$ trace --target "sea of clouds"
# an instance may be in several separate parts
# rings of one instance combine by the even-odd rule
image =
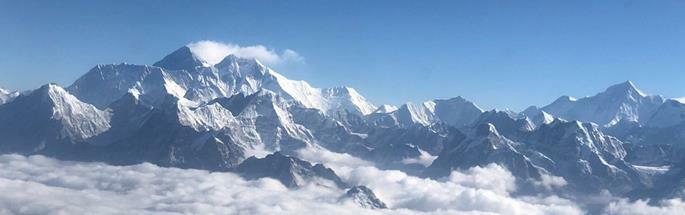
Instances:
[[[0,155],[0,214],[313,214],[542,214],[584,214],[583,209],[572,201],[554,195],[536,196],[515,196],[511,194],[517,190],[515,179],[508,170],[496,165],[477,167],[461,172],[455,171],[445,180],[431,180],[410,176],[402,172],[377,169],[367,162],[348,155],[319,150],[303,150],[298,153],[303,159],[326,164],[335,170],[347,183],[369,186],[391,209],[381,210],[364,209],[349,201],[341,201],[340,196],[346,192],[329,183],[313,182],[301,188],[289,189],[276,180],[266,178],[252,181],[247,181],[232,173],[159,167],[150,163],[130,166],[116,166],[99,163],[61,161],[42,156]],[[680,200],[663,201],[660,206],[650,206],[644,201],[617,200],[608,205],[604,213],[613,214],[678,214],[685,210],[685,204]],[[549,186],[564,186],[556,177],[545,183]]]

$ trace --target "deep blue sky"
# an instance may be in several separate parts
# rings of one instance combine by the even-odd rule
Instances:
[[[685,1],[446,1],[442,2],[414,1],[296,1],[292,3],[277,1],[223,3],[190,1],[0,1],[0,86],[15,89],[32,89],[49,82],[68,85],[96,64],[119,63],[151,64],[182,45],[199,40],[213,40],[246,45],[261,44],[277,50],[293,49],[306,59],[306,64],[277,67],[279,72],[293,79],[303,79],[318,87],[345,85],[352,86],[376,104],[413,102],[461,95],[486,108],[508,108],[520,110],[531,104],[540,105],[549,103],[561,95],[583,96],[595,94],[610,85],[632,79],[643,91],[673,97],[685,96]]]

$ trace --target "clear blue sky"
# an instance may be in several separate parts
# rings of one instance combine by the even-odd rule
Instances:
[[[615,83],[631,79],[644,91],[672,97],[685,96],[685,1],[456,1],[296,1],[290,4],[279,1],[244,2],[152,1],[0,1],[0,82],[0,86],[16,89],[30,89],[49,82],[68,85],[96,64],[119,63],[151,64],[182,45],[199,40],[213,40],[246,45],[261,44],[277,50],[292,49],[305,58],[306,63],[276,69],[290,78],[303,79],[318,87],[351,85],[376,104],[413,102],[461,95],[486,108],[510,108],[518,111],[529,105],[548,104],[560,95],[584,96],[593,94]]]

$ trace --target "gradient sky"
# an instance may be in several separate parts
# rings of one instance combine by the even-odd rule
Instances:
[[[0,83],[3,87],[23,90],[35,88],[50,81],[67,86],[96,64],[119,63],[151,64],[185,44],[201,40],[214,40],[246,46],[260,44],[280,52],[286,49],[294,50],[304,57],[305,62],[274,66],[279,72],[293,79],[302,79],[318,87],[345,85],[352,86],[376,104],[399,104],[409,101],[418,102],[434,98],[447,98],[461,95],[485,108],[521,110],[529,105],[545,105],[561,95],[583,96],[592,95],[615,83],[631,80],[645,92],[673,97],[685,97],[685,1],[434,1],[295,1],[291,4],[280,1],[237,1],[231,2],[157,1],[13,1],[0,0]]]

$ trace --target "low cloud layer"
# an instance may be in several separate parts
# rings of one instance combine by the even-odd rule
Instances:
[[[606,210],[605,209],[605,214],[628,215],[674,215],[683,214],[685,211],[685,202],[681,199],[673,199],[661,201],[658,205],[649,205],[645,200],[630,201],[623,199],[618,201],[610,203]]]
[[[299,189],[288,189],[275,179],[264,179],[247,181],[234,174],[160,167],[150,164],[127,166],[113,166],[100,163],[67,162],[40,156],[0,155],[0,214],[151,214],[307,214],[313,211],[324,211],[329,214],[530,214],[583,214],[582,210],[571,201],[555,196],[511,196],[516,189],[515,178],[505,169],[496,165],[475,168],[462,172],[453,172],[448,178],[439,181],[414,177],[399,171],[379,170],[366,162],[345,154],[339,154],[326,151],[308,150],[299,152],[303,158],[321,162],[325,162],[340,174],[343,179],[352,184],[368,185],[392,209],[380,210],[364,209],[350,202],[340,202],[339,197],[345,192],[330,184],[318,182],[309,184]],[[605,212],[612,214],[674,214],[685,210],[683,202],[679,200],[666,201],[659,206],[651,206],[642,201],[632,202],[621,200],[610,203]]]
[[[380,170],[350,155],[334,153],[328,151],[307,149],[298,153],[303,159],[325,164],[333,169],[346,181],[352,184],[366,185],[374,191],[378,197],[387,203],[389,207],[398,210],[408,210],[414,213],[418,212],[444,214],[462,214],[468,212],[482,214],[580,214],[584,213],[579,207],[570,201],[556,196],[512,197],[511,193],[516,190],[515,177],[506,169],[497,165],[491,165],[484,167],[476,167],[464,172],[455,171],[446,179],[439,181],[411,176],[400,171],[388,170]]]
[[[236,44],[205,40],[191,43],[187,45],[197,56],[209,64],[213,65],[219,62],[229,55],[233,55],[244,58],[254,58],[267,65],[273,66],[288,63],[303,63],[305,59],[292,49],[286,49],[279,54],[277,51],[268,48],[262,45],[246,46],[241,46]]]
[[[373,214],[373,212],[353,206],[337,204],[338,198],[344,191],[328,186],[312,184],[296,190],[289,190],[278,181],[271,179],[247,181],[232,173],[212,173],[200,170],[187,170],[172,168],[163,168],[149,164],[129,166],[112,166],[100,163],[64,162],[41,156],[24,157],[17,155],[1,155],[0,160],[0,214],[147,214],[151,213],[174,214],[302,214],[314,211],[329,211],[336,214]]]

